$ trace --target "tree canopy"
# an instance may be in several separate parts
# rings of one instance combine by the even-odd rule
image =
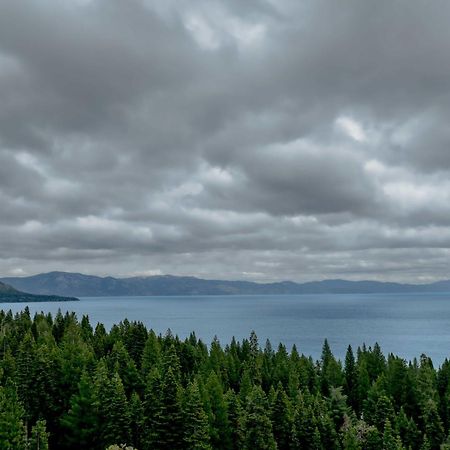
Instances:
[[[240,343],[234,339],[224,346],[216,339],[208,346],[193,334],[183,341],[169,332],[159,336],[139,322],[122,321],[107,331],[100,323],[93,327],[86,316],[80,320],[72,313],[52,315],[36,314],[33,318],[26,307],[22,313],[0,312],[0,448],[7,450],[83,449],[100,450],[116,448],[190,450],[276,449],[281,450],[440,449],[449,448],[450,410],[450,362],[446,360],[438,369],[425,354],[411,363],[391,354],[386,357],[376,343],[373,347],[348,348],[344,362],[334,358],[329,341],[325,341],[321,358],[318,362],[294,348],[289,351],[281,344],[275,350],[268,341],[262,349],[254,332]]]

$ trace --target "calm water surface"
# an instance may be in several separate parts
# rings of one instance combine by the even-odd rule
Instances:
[[[249,336],[251,331],[255,330],[263,346],[267,337],[275,347],[280,341],[290,348],[295,344],[300,352],[319,358],[323,341],[327,337],[335,355],[343,359],[348,344],[355,348],[363,343],[371,345],[378,341],[385,354],[392,352],[407,359],[411,359],[425,353],[438,365],[450,354],[450,293],[414,294],[370,294],[263,296],[110,297],[82,298],[77,302],[29,303],[31,313],[39,311],[56,313],[59,307],[62,311],[74,311],[80,319],[83,314],[88,314],[92,324],[102,322],[108,328],[124,319],[139,320],[159,333],[165,333],[168,328],[184,339],[192,331],[208,344],[216,334],[224,345],[234,336],[239,339]],[[0,308],[17,312],[24,308],[26,304],[5,304]]]

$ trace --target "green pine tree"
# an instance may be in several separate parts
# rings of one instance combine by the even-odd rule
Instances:
[[[156,415],[155,424],[155,447],[161,450],[177,450],[183,448],[184,428],[182,410],[180,398],[181,388],[170,365],[165,372],[161,387],[161,405],[159,410]]]
[[[161,356],[161,347],[158,341],[157,337],[153,331],[150,331],[146,340],[142,354],[141,366],[141,370],[144,377],[148,376],[151,370],[159,364]]]
[[[270,409],[271,413],[271,419],[273,427],[273,432],[277,445],[278,450],[287,450],[290,448],[292,440],[292,426],[293,422],[292,417],[292,408],[288,397],[281,384],[279,383]]]
[[[341,364],[334,357],[332,353],[329,345],[326,338],[322,350],[322,355],[320,365],[320,387],[321,391],[324,396],[328,396],[332,387],[337,387],[343,385],[343,376]]]
[[[314,445],[314,435],[316,427],[316,420],[313,413],[311,405],[306,403],[304,397],[299,396],[295,409],[292,432],[294,448],[303,449],[311,449]]]
[[[348,428],[350,429],[345,430],[343,438],[343,444],[342,446],[343,450],[362,450],[361,442],[359,440],[357,436],[356,430],[352,427]]]
[[[158,437],[159,421],[159,415],[161,414],[162,406],[161,387],[162,389],[162,380],[159,368],[155,367],[149,372],[145,385],[143,407],[143,424],[142,447],[143,450],[147,450],[155,448]]]
[[[131,438],[130,420],[128,404],[122,382],[118,374],[115,372],[111,380],[105,364],[101,361],[97,369],[95,379],[95,385],[96,405],[98,409],[100,428],[100,441],[103,447],[117,443],[129,443]]]
[[[228,410],[228,417],[230,425],[230,430],[231,444],[230,449],[237,450],[241,448],[241,440],[240,419],[242,415],[242,408],[240,400],[238,395],[230,388],[224,395]]]
[[[231,445],[231,434],[226,401],[224,397],[222,385],[218,377],[215,372],[211,372],[206,383],[206,388],[209,410],[211,444],[214,449],[229,449]]]
[[[78,392],[73,395],[70,400],[70,410],[61,418],[61,423],[65,431],[67,449],[89,448],[94,449],[98,446],[97,438],[99,431],[99,421],[97,409],[95,403],[96,399],[93,384],[91,378],[83,371],[78,387]]]
[[[438,412],[436,403],[430,398],[423,407],[424,413],[423,411],[424,430],[432,450],[438,450],[445,437],[443,425]]]
[[[420,448],[420,450],[433,450],[430,442],[426,434],[425,433],[424,438],[422,444]]]
[[[20,344],[16,361],[16,373],[17,391],[21,402],[24,407],[24,418],[26,426],[33,419],[37,412],[36,409],[36,399],[37,393],[35,389],[34,377],[36,372],[35,367],[35,355],[36,357],[34,339],[31,333],[27,331]]]
[[[265,394],[259,386],[255,386],[248,397],[245,409],[241,418],[242,446],[242,450],[276,450],[277,446],[273,434],[272,425],[268,413],[268,406]]]
[[[366,362],[363,360],[357,365],[357,412],[362,412],[364,404],[367,398],[368,393],[370,389],[371,384]]]
[[[46,424],[45,420],[38,420],[32,428],[31,435],[28,446],[28,450],[49,450],[48,442],[48,438],[49,434],[46,430]]]
[[[346,354],[345,358],[344,375],[344,391],[347,396],[348,400],[348,404],[356,411],[358,405],[357,382],[357,370],[354,356],[353,351],[351,346],[349,344]]]
[[[142,402],[139,396],[136,392],[133,392],[130,399],[129,404],[129,412],[131,427],[131,441],[134,447],[141,449],[142,447],[143,430],[144,420],[144,410]]]
[[[401,442],[399,438],[396,434],[391,425],[391,422],[387,419],[384,426],[383,441],[383,450],[403,450]]]
[[[4,387],[0,387],[0,448],[3,450],[26,450],[26,432],[23,421],[24,413],[24,409],[20,403],[18,397],[16,387],[10,383]]]
[[[210,442],[208,418],[204,410],[202,401],[198,385],[196,381],[193,381],[188,387],[186,391],[186,396],[184,408],[184,415],[185,431],[184,440],[187,450],[211,450],[212,448]]]

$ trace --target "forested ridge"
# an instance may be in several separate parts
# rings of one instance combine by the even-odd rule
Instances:
[[[233,449],[372,450],[425,450],[450,449],[447,439],[450,425],[450,364],[446,359],[440,368],[434,368],[431,360],[424,355],[409,363],[391,354],[385,357],[378,345],[348,350],[344,362],[336,361],[326,340],[319,362],[300,354],[295,347],[288,350],[281,343],[275,350],[268,342],[261,348],[254,333],[240,343],[233,339],[223,347],[216,339],[208,346],[193,334],[184,341],[168,332],[163,336],[157,335],[139,322],[123,321],[107,332],[101,323],[93,329],[86,316],[79,321],[74,314],[36,315],[32,318],[27,308],[22,313],[0,312],[0,450],[49,449],[76,449],[103,450],[113,444],[126,444],[140,450],[154,449],[181,450]]]
[[[25,302],[39,302],[72,301],[79,301],[79,299],[74,297],[63,297],[56,295],[38,295],[20,291],[17,290],[11,286],[0,282],[0,303],[8,302],[12,303]]]

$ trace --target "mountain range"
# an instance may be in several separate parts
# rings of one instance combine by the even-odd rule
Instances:
[[[313,294],[382,293],[439,292],[450,291],[450,280],[426,284],[405,284],[388,282],[366,281],[329,280],[300,283],[288,281],[269,283],[260,283],[245,281],[210,280],[193,277],[184,277],[167,275],[157,276],[121,278],[92,276],[77,273],[59,272],[52,272],[26,277],[9,277],[0,279],[14,288],[38,295],[50,295],[84,297],[105,296],[188,295],[220,295]]]
[[[0,282],[0,303],[35,302],[62,301],[76,301],[79,299],[72,297],[60,296],[51,294],[47,295],[35,294],[20,291],[7,284]]]

